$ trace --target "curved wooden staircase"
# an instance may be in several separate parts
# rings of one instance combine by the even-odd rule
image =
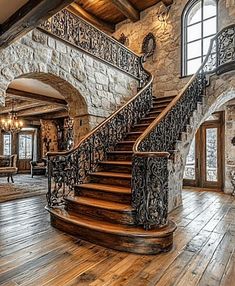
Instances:
[[[52,225],[62,230],[89,241],[115,249],[144,254],[152,254],[168,250],[172,247],[175,224],[168,219],[168,210],[169,188],[173,188],[170,176],[174,176],[174,160],[169,159],[176,149],[199,106],[204,107],[207,99],[206,88],[209,83],[210,74],[221,74],[235,69],[235,25],[231,25],[223,29],[212,39],[208,53],[203,63],[187,84],[175,98],[170,97],[156,98],[152,96],[153,77],[142,65],[144,59],[85,21],[64,9],[40,26],[43,31],[69,44],[138,80],[139,84],[139,92],[82,139],[76,147],[66,152],[55,152],[48,153],[48,177],[47,208],[51,215]]]
[[[106,160],[99,162],[96,172],[89,173],[88,182],[74,186],[74,195],[65,197],[65,209],[55,208],[56,209],[47,208],[51,214],[51,219],[52,225],[62,230],[94,243],[119,250],[143,254],[153,254],[171,249],[173,242],[173,233],[176,227],[173,222],[169,222],[167,226],[159,229],[145,230],[140,227],[136,227],[135,216],[135,211],[131,205],[131,183],[133,146],[136,140],[143,132],[156,118],[171,101],[175,97],[165,97],[161,98],[153,98],[153,105],[146,117],[140,119],[138,123],[133,126],[123,141],[118,142],[114,150],[107,153]]]

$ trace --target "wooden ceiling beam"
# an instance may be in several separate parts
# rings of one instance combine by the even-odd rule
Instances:
[[[31,109],[31,110],[36,107],[41,107],[46,105],[44,104],[40,104],[37,102],[38,103],[33,102],[35,103],[26,103],[18,104],[18,105],[14,107],[14,111],[16,111],[18,115],[18,112],[26,110]],[[4,115],[7,114],[12,111],[12,107],[5,107],[0,110],[0,115]]]
[[[56,98],[51,97],[39,94],[28,92],[16,89],[10,88],[8,88],[6,92],[7,94],[12,95],[15,97],[18,97],[26,99],[31,99],[42,102],[47,102],[52,103],[58,105],[66,106],[67,104],[67,103],[64,99]]]
[[[10,18],[0,25],[0,48],[3,48],[7,46],[17,39],[36,27],[40,24],[65,7],[73,2],[74,0],[30,0],[13,14]]]
[[[46,106],[37,107],[25,110],[24,110],[17,112],[17,116],[19,117],[32,116],[40,115],[40,117],[43,117],[44,114],[51,113],[55,113],[64,110],[64,109],[65,108],[56,106],[52,106],[44,105]]]
[[[89,13],[82,8],[82,7],[75,3],[70,4],[67,9],[74,14],[79,16],[85,20],[89,22],[102,30],[104,30],[110,33],[116,32],[115,31],[115,26],[100,19]]]
[[[166,7],[172,5],[173,4],[173,0],[162,0],[163,3]]]
[[[130,1],[126,0],[111,0],[113,4],[117,7],[120,12],[133,22],[135,22],[139,20],[140,18],[140,14],[138,10],[137,11],[133,5],[132,5]]]

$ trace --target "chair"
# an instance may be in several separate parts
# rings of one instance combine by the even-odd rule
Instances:
[[[31,168],[31,177],[33,178],[34,175],[46,175],[47,165],[47,161],[44,159],[43,159],[39,161],[32,161],[30,162]]]
[[[17,163],[17,154],[12,154],[14,155],[6,156],[0,156],[0,162],[1,160],[0,169],[0,175],[3,176],[7,176],[7,181],[9,184],[9,182],[11,178],[11,182],[14,183],[13,176],[15,174],[17,174],[18,169],[16,165]]]

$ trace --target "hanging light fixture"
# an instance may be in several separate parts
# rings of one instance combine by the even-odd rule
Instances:
[[[17,114],[14,110],[14,100],[12,100],[12,109],[9,113],[8,117],[6,118],[1,119],[1,129],[5,132],[11,132],[13,133],[18,132],[22,129],[23,125],[23,121],[22,121],[17,118]]]

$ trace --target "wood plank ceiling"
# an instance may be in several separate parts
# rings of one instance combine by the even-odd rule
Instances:
[[[76,0],[67,8],[76,14],[81,17],[107,32],[111,33],[115,31],[115,25],[127,19],[129,19],[134,22],[138,21],[140,17],[140,12],[160,2],[161,0],[108,0]],[[163,3],[167,6],[172,4],[173,0],[162,0]]]

